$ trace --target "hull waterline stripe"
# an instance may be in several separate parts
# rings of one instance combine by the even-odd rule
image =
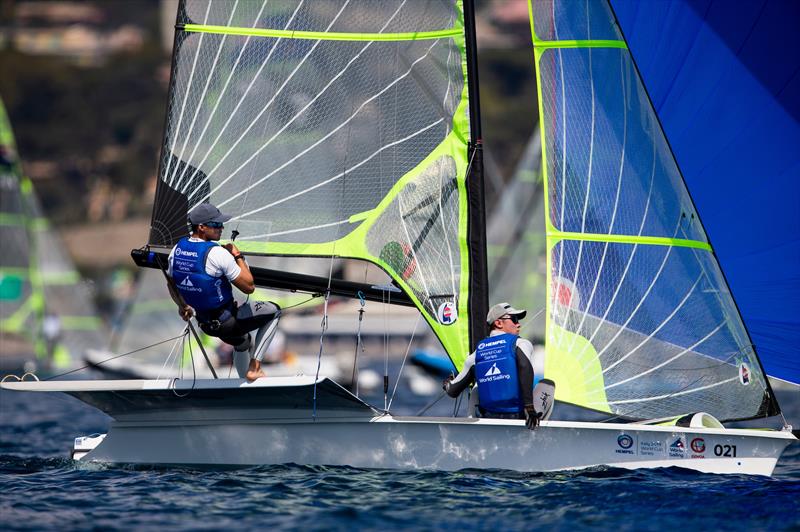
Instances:
[[[656,245],[663,246],[684,247],[705,250],[711,252],[712,248],[708,243],[695,240],[663,237],[625,235],[564,232],[555,230],[547,231],[547,239],[553,241],[566,240],[570,240],[632,244]]]
[[[436,39],[456,37],[462,34],[462,28],[422,32],[392,33],[357,33],[300,31],[220,26],[211,25],[185,24],[182,29],[187,32],[196,33],[207,33],[227,35],[249,36],[294,39],[344,41],[382,41],[386,42],[397,41],[432,40]]]

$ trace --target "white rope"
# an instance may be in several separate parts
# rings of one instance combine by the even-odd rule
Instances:
[[[421,317],[421,313],[417,313],[417,316],[414,327],[405,352],[392,393],[391,397],[388,403],[386,410],[388,411],[390,408],[403,372],[404,366],[412,345],[419,322]]]

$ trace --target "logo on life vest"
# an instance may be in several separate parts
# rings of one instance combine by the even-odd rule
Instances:
[[[501,371],[497,366],[495,362],[484,375],[487,377],[501,374]]]
[[[198,257],[198,252],[183,250],[179,247],[175,249],[175,255],[182,255],[187,256]]]
[[[194,286],[191,282],[189,277],[186,277],[180,284],[185,287],[192,287]]]
[[[454,302],[444,302],[438,307],[437,316],[439,322],[444,325],[449,325],[455,322],[458,316],[456,308]]]

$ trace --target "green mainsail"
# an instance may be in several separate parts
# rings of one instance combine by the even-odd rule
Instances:
[[[168,109],[150,241],[151,246],[169,246],[186,233],[186,211],[207,200],[235,216],[228,225],[241,233],[235,243],[248,254],[338,257],[361,259],[379,265],[413,301],[459,367],[470,350],[467,311],[470,297],[469,276],[467,181],[471,162],[469,158],[470,128],[464,14],[461,2],[348,1],[212,2],[186,0],[179,7]]]

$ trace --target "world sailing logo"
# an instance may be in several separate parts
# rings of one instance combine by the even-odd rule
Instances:
[[[686,445],[683,437],[678,437],[669,447],[669,456],[675,458],[684,458],[686,450]]]
[[[454,302],[443,302],[439,307],[437,313],[437,317],[439,322],[444,325],[449,325],[455,322],[458,316]]]
[[[191,282],[189,277],[186,277],[180,284],[185,287],[191,287],[195,286]]]
[[[498,368],[497,367],[495,362],[484,375],[487,377],[501,374],[502,373],[500,369]]]

